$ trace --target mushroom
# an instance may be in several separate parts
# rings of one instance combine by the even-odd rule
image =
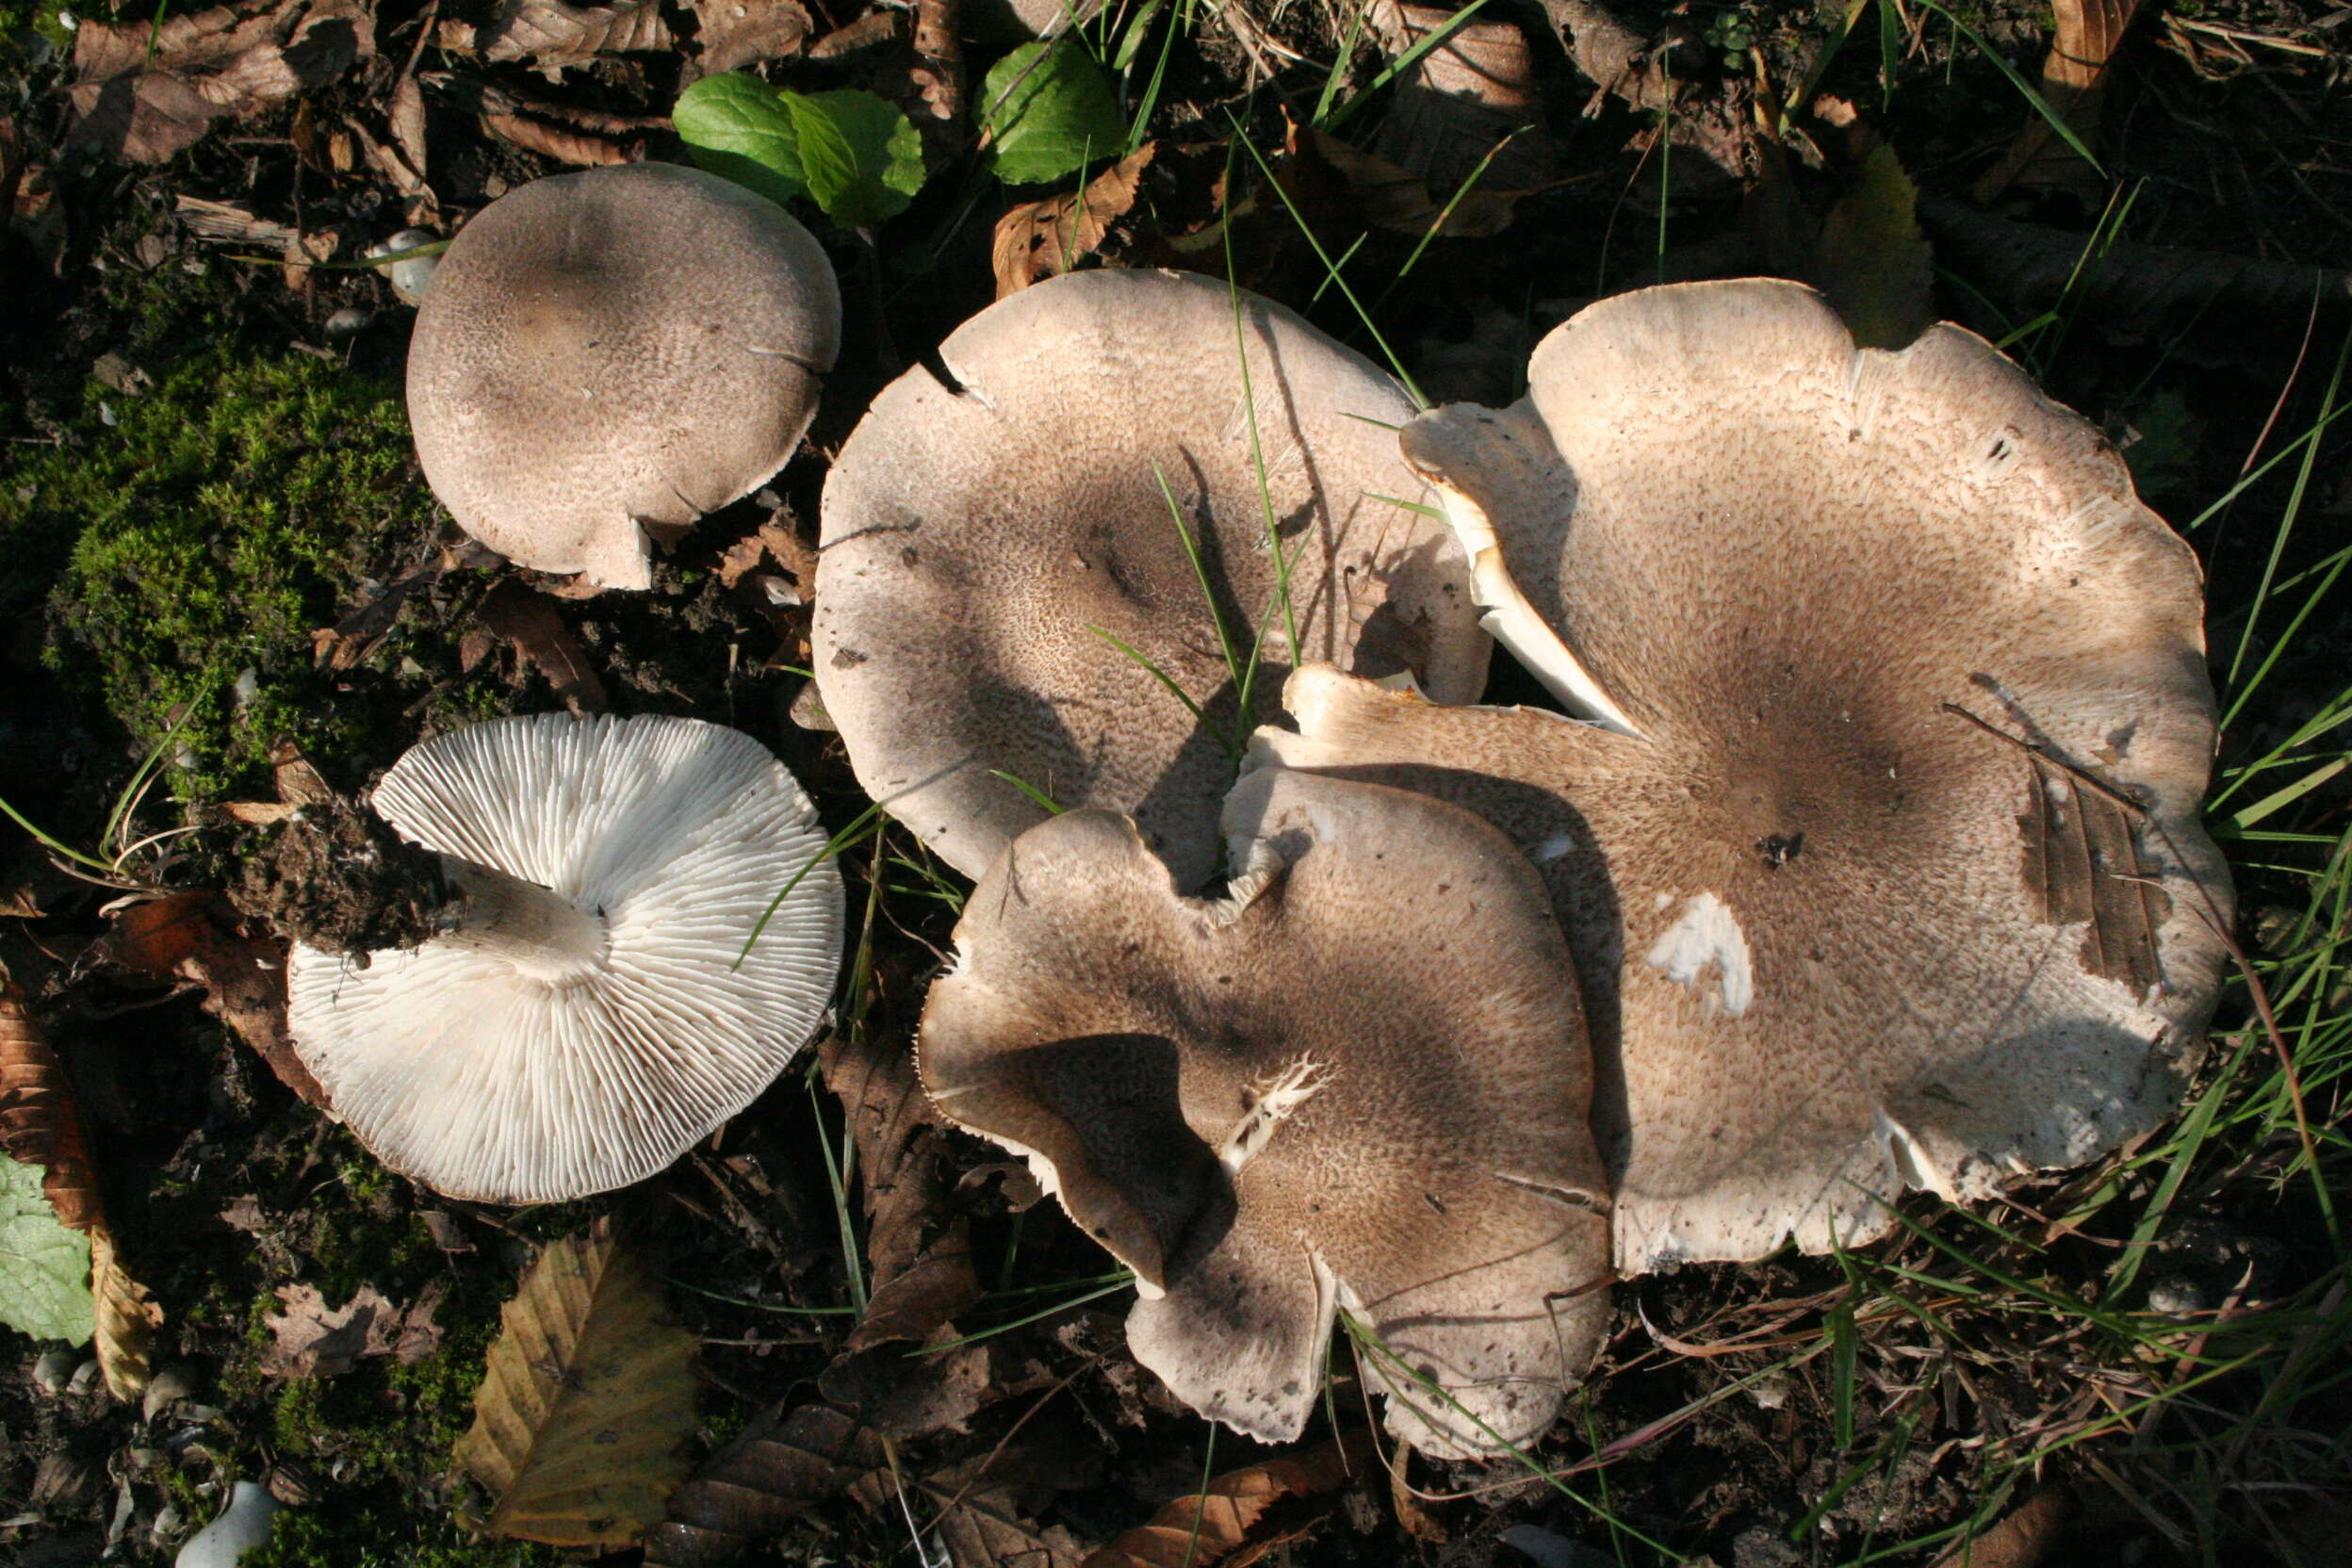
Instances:
[[[490,721],[434,738],[406,753],[375,787],[372,805],[401,834],[437,854],[462,896],[449,932],[416,948],[378,953],[365,967],[298,942],[289,964],[289,1033],[335,1114],[384,1164],[451,1197],[514,1203],[560,1200],[617,1187],[654,1173],[756,1097],[789,1063],[820,1021],[830,997],[841,944],[841,890],[814,809],[789,773],[749,736],[701,721],[662,716],[585,719],[554,714]]]
[[[469,534],[525,566],[627,589],[650,586],[646,531],[681,531],[702,514],[749,493],[785,463],[806,429],[839,345],[840,300],[833,270],[813,237],[776,204],[710,173],[661,163],[605,167],[531,182],[491,204],[450,242],[419,308],[408,363],[407,402],[419,459],[432,488]]]
[[[1064,813],[1022,834],[977,885],[956,930],[956,965],[932,988],[920,1028],[917,1060],[927,1090],[946,1116],[1025,1156],[1078,1225],[1135,1271],[1140,1299],[1128,1322],[1135,1356],[1194,1410],[1265,1442],[1295,1439],[1318,1397],[1335,1313],[1350,1313],[1377,1343],[1362,1359],[1398,1435],[1437,1456],[1485,1454],[1540,1434],[1595,1352],[1608,1317],[1608,1194],[1587,1119],[1591,1073],[1569,958],[1540,879],[1500,834],[1466,811],[1409,792],[1272,769],[1244,776],[1222,813],[1241,874],[1221,900],[1186,899],[1128,818],[1100,808]]]
[[[939,353],[946,377],[919,366],[884,391],[845,446],[825,484],[812,640],[823,707],[841,733],[860,784],[954,868],[976,878],[1013,838],[1049,813],[1037,798],[1125,809],[1188,889],[1217,870],[1216,813],[1241,743],[1291,663],[1312,656],[1378,676],[1411,671],[1442,701],[1472,701],[1482,688],[1489,644],[1476,626],[1458,550],[1440,525],[1396,501],[1421,488],[1397,458],[1393,432],[1413,410],[1396,382],[1276,304],[1195,274],[1091,270],[1049,281],[996,303],[949,335]]]
[[[1983,339],[1947,324],[1899,352],[1859,349],[1817,294],[1790,283],[1741,282],[1649,289],[1591,306],[1538,347],[1528,400],[1500,413],[1457,405],[1424,416],[1402,437],[1469,550],[1489,625],[1576,712],[1441,709],[1323,668],[1299,671],[1285,693],[1299,733],[1262,730],[1255,745],[1281,763],[1426,790],[1485,814],[1543,867],[1583,978],[1600,1077],[1596,1122],[1616,1186],[1619,1269],[1759,1257],[1791,1235],[1809,1252],[1877,1237],[1905,1184],[1955,1200],[1988,1195],[2014,1173],[2082,1163],[2167,1116],[2201,1052],[2230,912],[2226,869],[2197,815],[2215,736],[2193,552],[2134,498],[2125,465],[2087,422],[2050,402]]]

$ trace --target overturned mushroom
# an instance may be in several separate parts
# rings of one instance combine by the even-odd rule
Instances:
[[[433,489],[468,533],[524,565],[624,589],[649,586],[647,530],[679,531],[703,514],[750,492],[786,462],[808,423],[839,345],[840,302],[832,268],[811,236],[776,204],[708,172],[662,163],[608,167],[531,182],[492,204],[462,230],[442,258],[420,307],[408,362],[407,402],[419,459]]]
[[[931,990],[918,1042],[924,1085],[949,1117],[1027,1156],[1078,1224],[1135,1270],[1141,1296],[1128,1325],[1136,1357],[1197,1411],[1264,1441],[1293,1439],[1318,1398],[1335,1313],[1351,1313],[1380,1343],[1362,1357],[1401,1437],[1441,1456],[1491,1452],[1540,1434],[1594,1354],[1607,1319],[1608,1197],[1587,1119],[1590,1070],[1569,960],[1540,880],[1502,836],[1469,813],[1419,795],[1271,769],[1244,777],[1223,813],[1242,873],[1224,900],[1185,899],[1126,818],[1101,809],[1065,813],[1021,835],[975,889],[957,931],[958,965]]]
[[[374,789],[373,805],[402,834],[438,854],[463,894],[450,932],[417,948],[376,953],[366,965],[297,943],[289,968],[289,1032],[335,1114],[383,1163],[450,1196],[507,1203],[560,1200],[616,1187],[654,1173],[761,1092],[812,1034],[829,1000],[841,944],[841,890],[813,808],[788,772],[747,735],[681,717],[591,718],[546,715],[482,724],[431,740],[403,756]]]
[[[1412,670],[1441,701],[1474,700],[1483,683],[1488,643],[1476,627],[1458,549],[1435,521],[1394,503],[1420,487],[1396,457],[1393,430],[1413,415],[1396,383],[1281,307],[1197,275],[1097,270],[1054,279],[996,303],[946,338],[939,352],[949,382],[920,367],[885,390],[845,447],[826,484],[812,642],[825,709],[842,734],[860,783],[956,869],[976,877],[1015,836],[1048,814],[1031,791],[1061,804],[1126,809],[1188,889],[1217,870],[1216,811],[1252,707],[1266,715],[1287,666],[1312,657],[1374,675]]]
[[[2199,572],[2189,547],[2134,498],[2124,465],[2087,422],[2050,402],[1981,338],[1945,325],[1898,353],[1857,349],[1820,298],[1792,284],[1748,282],[1652,289],[1592,306],[1538,348],[1528,400],[1502,413],[1453,406],[1417,420],[1403,439],[1472,554],[1488,623],[1588,724],[1532,710],[1443,710],[1320,668],[1299,672],[1286,694],[1301,733],[1262,730],[1257,745],[1284,763],[1426,790],[1481,811],[1543,866],[1584,978],[1600,1076],[1596,1124],[1616,1182],[1620,1268],[1760,1256],[1790,1234],[1814,1252],[1882,1234],[1903,1185],[1975,1198],[2017,1171],[2082,1163],[2163,1118],[2201,1052],[2231,900],[2224,867],[2197,816],[2215,731],[2202,647]]]

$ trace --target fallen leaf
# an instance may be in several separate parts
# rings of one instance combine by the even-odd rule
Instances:
[[[175,214],[190,234],[202,240],[279,250],[299,233],[293,227],[260,217],[243,205],[181,194],[175,196]]]
[[[74,1092],[60,1062],[12,982],[0,980],[0,1148],[10,1159],[44,1169],[41,1186],[60,1224],[84,1232],[103,1226],[103,1211]]]
[[[923,1342],[980,1296],[963,1218],[949,1212],[940,1168],[945,1146],[937,1114],[922,1089],[904,1042],[874,1037],[855,1045],[835,1035],[821,1042],[817,1051],[827,1086],[841,1101],[856,1151],[868,1225],[869,1313],[847,1342],[853,1352],[897,1341]]]
[[[2025,811],[2017,817],[2022,845],[2022,875],[2039,920],[2051,926],[2083,925],[2080,959],[2086,972],[2124,983],[2139,993],[2162,981],[2163,972],[2156,936],[2170,914],[2170,898],[2138,855],[2137,814],[2076,774],[2036,752],[2032,754]]]
[[[510,643],[522,662],[544,676],[557,697],[574,716],[602,713],[609,708],[605,690],[578,641],[549,600],[512,577],[498,584],[484,597],[475,612],[482,625]]]
[[[2138,8],[2139,0],[2053,0],[2054,37],[2041,72],[2042,98],[2087,147],[2095,143],[2098,132],[2099,92],[2108,65]],[[1978,181],[1971,193],[1979,203],[1989,203],[2015,184],[2093,194],[2103,188],[2103,178],[2059,136],[2048,118],[2035,109],[2018,132],[2001,160]]]
[[[946,1430],[962,1431],[974,1414],[1016,1390],[995,1378],[989,1348],[986,1342],[953,1346],[935,1354],[913,1355],[898,1343],[844,1353],[821,1374],[817,1385],[828,1401],[852,1413],[865,1429],[894,1441],[908,1441]],[[935,1337],[944,1345],[952,1336],[944,1330]]]
[[[1962,1542],[1937,1558],[1933,1568],[2034,1568],[2046,1560],[2075,1505],[2069,1488],[2051,1485],[2039,1491],[1983,1533]]]
[[[259,1351],[258,1365],[265,1376],[281,1379],[337,1376],[351,1369],[364,1357],[387,1355],[392,1348],[391,1334],[400,1317],[399,1310],[372,1285],[363,1285],[342,1307],[331,1308],[314,1285],[285,1285],[275,1291],[286,1308],[263,1319],[273,1339]]]
[[[1858,183],[1829,211],[1813,252],[1817,285],[1844,319],[1859,347],[1899,349],[1913,341],[1932,321],[1932,253],[1916,217],[1917,191],[1891,146],[1880,144],[1862,161]]]
[[[231,1028],[269,1066],[275,1076],[305,1102],[323,1110],[329,1106],[323,1090],[294,1052],[286,1025],[286,943],[272,939],[248,937],[235,927],[224,904],[207,905],[204,921],[191,931],[188,951],[172,968],[172,973],[204,988],[203,1008]]]
[[[62,1225],[43,1195],[37,1167],[0,1159],[0,1322],[34,1338],[58,1338],[79,1346],[92,1336],[95,1306],[86,1282],[91,1249],[88,1237]]]
[[[666,51],[674,41],[661,15],[659,0],[622,0],[611,6],[574,6],[560,0],[505,0],[492,20],[473,31],[469,44],[490,61],[529,61],[552,80],[563,68],[586,64],[599,54]]]
[[[627,1546],[663,1514],[665,1503],[686,1475],[678,1448],[694,1425],[694,1390],[689,1369],[697,1337],[660,1320],[664,1303],[645,1266],[605,1221],[547,1246],[502,1313],[502,1332],[490,1350],[473,1425],[456,1446],[454,1459],[498,1500],[485,1526],[491,1533],[557,1545]]]
[[[696,76],[740,70],[764,60],[798,56],[804,49],[814,27],[808,12],[799,0],[689,0],[699,25],[696,41],[700,51],[691,69]]]
[[[825,1405],[810,1404],[792,1409],[772,1408],[702,1466],[672,1497],[668,1519],[645,1533],[645,1568],[700,1568],[737,1560],[750,1544],[774,1535],[808,1508],[836,1496],[884,1460],[882,1441],[848,1416]]]
[[[103,1378],[115,1398],[135,1401],[149,1381],[152,1338],[162,1318],[161,1310],[122,1267],[105,1218],[77,1104],[61,1065],[13,983],[0,977],[0,1147],[19,1167],[41,1168],[41,1188],[56,1224],[86,1237],[87,1253],[73,1256],[69,1312],[81,1311],[81,1267],[89,1266],[89,1323]],[[17,1272],[33,1271],[20,1283],[31,1287],[51,1277],[58,1257],[55,1247],[43,1242],[35,1216],[18,1215],[12,1233],[47,1260],[50,1269],[23,1259]]]
[[[916,1512],[934,1518],[933,1530],[951,1564],[1018,1565],[1021,1568],[1077,1568],[1086,1554],[1066,1526],[1037,1524],[1036,1516],[1059,1491],[1086,1487],[1099,1479],[1100,1455],[1090,1448],[1051,1440],[1015,1445],[970,1459],[923,1478],[910,1489],[921,1500]],[[898,1511],[900,1479],[886,1469],[860,1478],[852,1494],[869,1512]]]
[[[1375,145],[1378,153],[1410,174],[1432,183],[1449,197],[1475,174],[1479,190],[1527,191],[1550,184],[1559,173],[1527,41],[1516,24],[1491,13],[1458,26],[1444,42],[1429,50],[1397,80]],[[1393,61],[1455,18],[1456,8],[1376,0],[1369,16],[1383,49]]]
[[[448,1284],[446,1279],[437,1279],[427,1285],[401,1315],[398,1331],[392,1338],[391,1354],[400,1365],[415,1365],[437,1353],[446,1333],[436,1317],[438,1307],[447,1292]]]
[[[1270,1508],[1286,1499],[1337,1490],[1372,1462],[1370,1446],[1359,1431],[1345,1439],[1333,1439],[1296,1456],[1279,1456],[1214,1477],[1201,1493],[1168,1503],[1146,1525],[1124,1532],[1085,1559],[1084,1568],[1204,1568],[1242,1549]]]
[[[1086,184],[1080,191],[1017,205],[997,221],[992,241],[992,258],[999,300],[1067,270],[1100,248],[1114,222],[1134,207],[1144,170],[1154,155],[1156,143],[1148,143]]]
[[[521,149],[573,168],[595,168],[631,161],[633,149],[605,139],[598,136],[517,114],[490,113],[482,115],[483,129],[498,139]]]
[[[164,20],[112,23],[85,18],[75,31],[76,79],[69,93],[77,119],[70,139],[74,145],[134,162],[161,163],[199,139],[218,119],[248,115],[339,76],[356,61],[374,56],[374,16],[366,0],[282,0],[276,4],[231,5]]]
[[[1488,237],[1506,230],[1515,218],[1516,205],[1527,191],[1489,188],[1487,183],[1465,192],[1448,188],[1443,201],[1433,195],[1428,183],[1404,169],[1323,132],[1311,132],[1301,139],[1303,152],[1329,165],[1343,178],[1364,220],[1391,231],[1418,237],[1432,234],[1440,237]]]

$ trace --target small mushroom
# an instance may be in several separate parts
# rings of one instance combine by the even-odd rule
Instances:
[[[493,203],[461,231],[444,255],[419,309],[407,368],[407,402],[419,459],[432,488],[469,534],[527,567],[581,574],[601,586],[642,589],[650,585],[647,531],[677,533],[705,513],[751,492],[785,463],[807,428],[839,346],[840,299],[832,269],[815,239],[776,204],[712,174],[668,164],[612,166],[531,182]]]
[[[1065,813],[1024,833],[979,882],[956,932],[957,963],[930,991],[917,1044],[925,1088],[947,1116],[1024,1156],[1081,1228],[1135,1270],[1141,1298],[1128,1323],[1134,1353],[1193,1409],[1265,1442],[1295,1439],[1319,1397],[1335,1314],[1350,1313],[1379,1343],[1361,1357],[1398,1434],[1433,1455],[1485,1454],[1540,1434],[1595,1352],[1608,1317],[1608,1193],[1587,1119],[1591,1074],[1569,958],[1540,879],[1502,836],[1469,813],[1420,795],[1273,769],[1245,776],[1223,811],[1240,874],[1223,900],[1186,899],[1127,818],[1100,808]]]
[[[403,835],[437,854],[463,896],[449,933],[414,949],[377,953],[366,967],[298,942],[289,968],[289,1033],[333,1111],[386,1165],[452,1197],[513,1203],[562,1200],[619,1186],[655,1173],[762,1091],[816,1029],[830,997],[841,943],[841,890],[814,809],[789,773],[751,738],[715,725],[672,717],[576,719],[555,714],[492,721],[435,738],[403,755],[374,789],[374,808]]]
[[[1285,694],[1299,733],[1262,730],[1257,746],[1284,764],[1420,789],[1479,810],[1543,867],[1583,978],[1599,1070],[1598,1130],[1615,1179],[1620,1270],[1761,1256],[1791,1235],[1809,1252],[1881,1235],[1905,1185],[1957,1199],[1986,1196],[2014,1173],[2082,1163],[2163,1119],[2201,1054],[2230,916],[2227,870],[2197,818],[2215,731],[2191,550],[2134,498],[2125,466],[2087,422],[2042,399],[2023,374],[1976,335],[1942,325],[1900,352],[1859,349],[1818,295],[1789,283],[1744,282],[1649,289],[1591,306],[1538,347],[1528,399],[1506,411],[1446,407],[1407,428],[1406,453],[1444,496],[1495,631],[1586,723],[1534,710],[1444,710],[1323,668],[1301,670]]]
[[[1217,813],[1237,749],[1258,712],[1270,714],[1282,672],[1303,658],[1330,660],[1372,676],[1410,671],[1442,701],[1472,701],[1482,688],[1489,645],[1475,624],[1460,554],[1442,526],[1396,502],[1421,488],[1396,455],[1394,432],[1413,411],[1396,382],[1276,304],[1195,274],[1092,270],[1049,281],[996,303],[949,335],[939,351],[945,377],[920,366],[883,392],[844,448],[826,482],[812,638],[821,694],[863,787],[957,871],[977,877],[1015,836],[1049,814],[1035,797],[1124,809],[1189,889],[1217,870]]]
[[[241,1479],[234,1484],[230,1504],[220,1514],[187,1541],[174,1557],[174,1568],[231,1568],[268,1541],[281,1505],[260,1484]]]

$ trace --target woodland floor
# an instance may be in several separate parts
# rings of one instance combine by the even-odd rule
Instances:
[[[981,1142],[921,1126],[903,1054],[956,908],[904,834],[866,835],[842,854],[857,941],[833,1044],[663,1176],[605,1200],[518,1212],[444,1200],[393,1175],[280,1084],[204,1004],[205,943],[266,945],[335,895],[267,808],[294,787],[281,740],[352,794],[426,730],[474,717],[565,706],[692,714],[748,729],[804,779],[837,829],[865,806],[835,740],[792,722],[808,659],[803,582],[825,466],[874,393],[996,295],[999,216],[1080,186],[1008,189],[952,120],[911,206],[865,233],[812,222],[844,280],[847,343],[807,447],[763,494],[708,517],[666,559],[652,595],[578,599],[462,546],[409,459],[397,392],[412,314],[355,255],[413,223],[443,235],[503,189],[566,166],[683,154],[665,116],[705,62],[917,104],[907,9],[629,3],[592,12],[517,0],[261,0],[234,57],[157,26],[150,57],[106,66],[49,0],[0,4],[0,797],[127,886],[98,887],[0,824],[0,957],[65,1063],[124,1265],[160,1305],[156,1396],[112,1400],[73,1352],[0,1329],[0,1561],[162,1562],[242,1477],[294,1503],[259,1563],[445,1565],[639,1560],[488,1538],[450,1462],[505,1301],[537,1247],[606,1217],[652,1254],[670,1317],[700,1338],[695,1464],[751,1434],[752,1483],[731,1502],[743,1562],[1073,1564],[1217,1476],[1280,1494],[1270,1508],[1103,1561],[1635,1565],[2352,1563],[2352,1311],[2343,1220],[2352,999],[2339,955],[2352,887],[2345,757],[2352,441],[2338,431],[2352,311],[2352,10],[2323,0],[2177,0],[2130,9],[1995,0],[1484,8],[1526,39],[1532,119],[1441,235],[1425,234],[1479,160],[1417,136],[1373,25],[1347,0],[1132,3],[1087,26],[1152,157],[1086,246],[1109,263],[1226,270],[1372,352],[1371,323],[1433,400],[1510,400],[1535,339],[1591,297],[1660,280],[1772,271],[1823,282],[1854,310],[1931,308],[1993,337],[2125,448],[2144,491],[2205,559],[2225,735],[2213,824],[2236,868],[2249,973],[2225,998],[2188,1117],[2109,1161],[1971,1214],[1914,1200],[1895,1238],[1853,1255],[1687,1269],[1622,1285],[1605,1360],[1527,1465],[1384,1467],[1364,1440],[1347,1359],[1293,1468],[1179,1408],[1127,1359],[1110,1264]],[[968,1239],[971,1283],[913,1310],[934,1355],[849,1335],[869,1284]],[[216,84],[268,48],[283,79],[183,137],[121,112],[144,73]],[[1348,145],[1420,169],[1435,201],[1384,207]],[[1017,37],[969,0],[959,31],[970,88]],[[2057,29],[2105,71],[2096,105],[2044,74]],[[340,1354],[313,1316],[374,1301],[382,1343]],[[2044,134],[2030,82],[2078,127],[2097,170]],[[161,772],[109,839],[109,817],[177,714]],[[1533,694],[1499,656],[1495,696]]]

